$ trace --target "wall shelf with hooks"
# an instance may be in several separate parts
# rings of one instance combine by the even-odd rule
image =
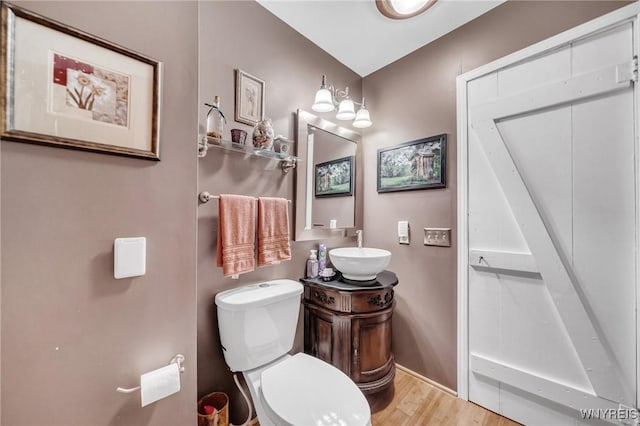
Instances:
[[[241,144],[226,140],[214,138],[204,135],[199,135],[198,142],[198,157],[202,158],[206,157],[209,148],[215,148],[229,151],[242,153],[248,155],[262,157],[280,161],[280,166],[284,173],[288,173],[289,170],[296,167],[296,163],[303,160],[292,155],[259,148],[249,145]]]

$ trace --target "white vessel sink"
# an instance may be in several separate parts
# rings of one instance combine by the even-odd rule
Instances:
[[[381,249],[369,248],[345,247],[333,249],[329,251],[329,256],[332,263],[335,268],[342,273],[343,277],[355,281],[368,281],[376,279],[378,273],[382,272],[389,264],[391,257],[391,252]]]

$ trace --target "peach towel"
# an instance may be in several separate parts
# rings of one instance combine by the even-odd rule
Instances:
[[[253,271],[255,267],[255,198],[237,195],[221,194],[219,201],[219,211],[216,258],[217,266],[222,267],[224,277]]]
[[[288,200],[281,198],[260,197],[258,201],[258,266],[266,266],[276,264],[291,259],[291,255],[289,229],[289,209]]]

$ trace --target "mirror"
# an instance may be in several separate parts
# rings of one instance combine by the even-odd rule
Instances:
[[[297,156],[303,160],[296,169],[296,191],[295,240],[300,241],[353,236],[356,229],[362,228],[362,198],[361,135],[357,132],[343,127],[302,110],[297,110]]]

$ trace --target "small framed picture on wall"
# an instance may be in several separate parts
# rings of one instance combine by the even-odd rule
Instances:
[[[237,68],[236,73],[235,102],[235,121],[252,126],[254,126],[260,121],[264,120],[265,114],[265,83],[264,81]]]

